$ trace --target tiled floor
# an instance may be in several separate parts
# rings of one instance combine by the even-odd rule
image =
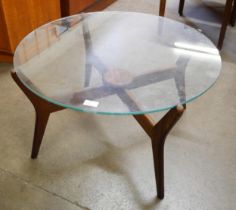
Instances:
[[[34,111],[32,106],[10,77],[9,71],[12,66],[5,64],[0,64],[0,185],[0,210],[29,210],[34,209],[63,210],[82,209],[105,210],[141,210],[145,209],[178,210],[213,210],[236,209],[236,74],[236,28],[229,27],[222,52],[223,64],[221,77],[213,88],[204,95],[189,105],[187,111],[168,137],[165,148],[166,196],[164,200],[160,201],[156,199],[156,193],[152,157],[151,145],[149,139],[132,118],[128,117],[98,116],[67,110],[53,114],[49,122],[39,156],[37,160],[30,160],[30,154],[34,123]],[[223,8],[218,0],[218,4],[204,1],[186,1],[185,18],[180,18],[177,13],[177,0],[167,0],[166,17],[185,22],[203,29],[204,33],[216,42],[219,29],[219,15]],[[107,10],[117,10],[134,11],[158,14],[158,1],[152,0],[119,0]],[[159,114],[155,117],[159,119]]]

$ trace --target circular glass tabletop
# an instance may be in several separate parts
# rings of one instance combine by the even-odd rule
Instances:
[[[103,114],[142,114],[160,111],[172,108],[179,104],[184,104],[193,100],[208,90],[215,82],[220,73],[221,65],[221,59],[218,51],[212,42],[198,31],[184,24],[165,18],[141,13],[121,12],[100,12],[94,13],[81,14],[60,19],[46,24],[32,32],[23,39],[16,49],[14,57],[14,70],[21,81],[31,92],[50,102],[64,107],[86,112],[91,112]]]

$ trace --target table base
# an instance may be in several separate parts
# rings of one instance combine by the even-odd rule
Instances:
[[[133,115],[133,116],[148,135],[151,138],[153,155],[157,194],[158,198],[163,199],[164,197],[164,146],[165,140],[168,134],[173,127],[180,118],[186,108],[186,104],[182,106],[177,106],[169,110],[159,122],[155,123],[150,116],[145,114],[141,115]],[[34,106],[36,114],[35,128],[34,133],[32,149],[31,156],[32,159],[36,159],[38,155],[40,147],[47,124],[49,117],[51,113],[65,109],[66,108],[51,103],[41,98],[27,89],[23,83],[20,80],[15,72],[10,73],[17,84],[25,94]]]

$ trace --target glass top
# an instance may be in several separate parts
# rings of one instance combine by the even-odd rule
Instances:
[[[220,73],[221,67],[221,59],[219,52],[211,41],[205,36],[196,30],[184,24],[165,18],[147,14],[126,12],[99,12],[76,15],[64,18],[46,24],[32,32],[23,39],[16,49],[14,57],[14,70],[19,78],[28,89],[42,98],[52,103],[68,108],[86,112],[92,112],[102,114],[142,114],[166,110],[191,101],[204,93],[214,84]]]

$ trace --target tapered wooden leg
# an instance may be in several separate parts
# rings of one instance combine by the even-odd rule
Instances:
[[[233,8],[231,16],[231,18],[230,22],[232,26],[235,26],[236,12],[236,0],[234,0],[233,3]]]
[[[50,114],[51,113],[64,109],[64,107],[61,107],[57,105],[51,103],[43,99],[36,95],[27,88],[26,87],[21,81],[15,71],[10,73],[17,84],[25,94],[34,106],[36,114],[35,128],[31,156],[32,159],[38,158],[37,157],[40,147],[43,137]]]
[[[183,16],[183,10],[185,2],[185,0],[180,0],[179,5],[179,7],[178,11],[180,16]]]
[[[34,136],[32,148],[31,157],[33,159],[37,158],[37,157],[40,147],[43,137],[47,124],[49,118],[50,112],[43,110],[39,108],[38,109],[34,111],[36,111],[36,115],[35,126]]]
[[[152,142],[153,157],[156,182],[157,194],[158,198],[163,199],[164,197],[164,146],[166,138],[168,134],[173,127],[180,118],[184,111],[186,107],[185,105],[181,105],[174,108],[173,108],[169,111],[167,113],[158,123],[154,124],[153,120],[147,115],[134,115],[134,117],[137,121],[143,128],[150,137]]]
[[[164,16],[165,12],[166,2],[166,0],[160,0],[159,14],[159,16]]]
[[[232,4],[233,0],[227,0],[226,3],[223,16],[223,20],[220,32],[219,40],[218,41],[218,46],[217,44],[219,51],[222,48],[224,40],[227,27],[228,24],[231,16],[232,6]]]
[[[166,137],[163,137],[163,138],[156,140],[158,139],[152,139],[152,146],[153,154],[154,166],[156,181],[156,186],[158,198],[163,199],[164,197],[164,144]]]
[[[164,148],[165,140],[168,134],[173,127],[180,118],[183,113],[185,106],[180,105],[170,110],[154,127],[152,141],[152,147],[153,151],[154,163],[155,172],[157,189],[158,197],[161,199],[165,198],[164,197]]]

